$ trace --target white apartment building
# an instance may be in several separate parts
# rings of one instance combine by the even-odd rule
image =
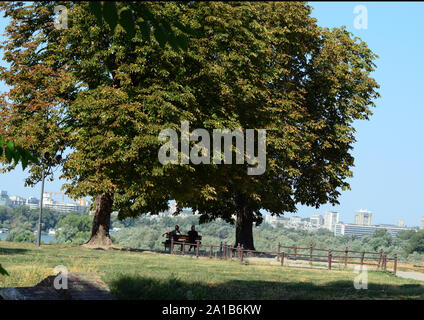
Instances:
[[[320,228],[324,224],[324,220],[322,216],[323,215],[312,215],[310,218],[310,222],[312,226],[312,227],[316,228]]]
[[[40,204],[39,200],[37,198],[33,197],[29,197],[26,201],[26,206],[27,206],[31,209],[35,209],[39,208]]]
[[[65,202],[65,199],[63,194],[62,201],[56,201],[54,200],[52,194],[54,193],[47,193],[47,192],[43,194],[43,208],[45,208],[54,210],[62,212],[67,212],[80,211],[82,212],[89,208],[90,204],[90,202],[85,199],[81,199],[77,201],[75,201]],[[39,203],[38,206],[39,208]]]
[[[334,211],[327,211],[325,214],[324,223],[324,227],[329,230],[334,232],[335,228],[335,226],[339,221],[339,213]]]
[[[7,206],[9,203],[9,198],[7,192],[8,191],[2,190],[0,190],[0,206]]]
[[[289,217],[290,224],[291,223],[300,223],[302,220],[302,218],[297,216],[293,216]]]
[[[23,198],[19,196],[9,196],[9,205],[13,207],[22,206],[24,206],[26,203],[26,199]]]
[[[335,236],[342,235],[355,235],[359,237],[366,235],[370,235],[374,234],[376,230],[381,229],[386,229],[389,234],[393,237],[395,237],[399,231],[406,230],[415,230],[410,228],[394,226],[390,225],[365,225],[353,224],[337,223],[334,232]]]
[[[275,226],[277,222],[277,216],[272,216],[271,214],[267,214],[265,215],[264,216],[264,221],[269,224]]]
[[[372,214],[370,211],[361,209],[361,210],[356,211],[354,217],[354,224],[359,225],[363,225],[368,226],[372,225]]]

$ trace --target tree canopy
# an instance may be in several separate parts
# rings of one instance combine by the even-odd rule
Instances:
[[[424,251],[424,232],[422,229],[411,236],[408,241],[408,246],[407,251],[410,253],[414,252],[423,253]]]

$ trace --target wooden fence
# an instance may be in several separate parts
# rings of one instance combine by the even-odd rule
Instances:
[[[175,254],[174,248],[175,244],[181,246],[181,255],[188,254],[186,247],[195,249],[193,252],[197,258],[200,256],[200,248],[205,248],[203,255],[208,254],[209,258],[218,257],[225,259],[238,259],[242,265],[244,260],[242,259],[256,255],[270,257],[276,257],[282,267],[285,261],[289,260],[296,261],[309,261],[311,268],[314,262],[324,262],[327,266],[328,270],[331,270],[334,264],[344,265],[345,269],[348,265],[361,265],[361,271],[363,266],[374,266],[377,270],[386,271],[390,271],[396,276],[398,259],[396,254],[391,258],[381,250],[378,252],[373,252],[357,251],[351,250],[347,247],[343,250],[324,249],[314,248],[311,244],[309,247],[283,246],[278,243],[277,247],[277,251],[264,251],[248,250],[239,245],[236,247],[230,246],[225,242],[218,245],[210,245],[200,244],[200,240],[193,243],[174,241],[171,237],[170,253]],[[392,269],[388,270],[388,263],[392,265]]]

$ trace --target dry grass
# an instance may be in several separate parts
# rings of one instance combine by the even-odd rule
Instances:
[[[47,276],[54,274],[53,269],[60,264],[66,266],[69,272],[93,272],[99,274],[119,298],[130,299],[424,299],[424,282],[398,278],[387,272],[368,272],[368,290],[355,290],[353,283],[354,279],[357,275],[350,269],[336,268],[332,270],[303,268],[281,267],[280,263],[272,259],[266,264],[256,259],[246,259],[247,265],[242,265],[236,260],[230,261],[163,254],[146,251],[138,252],[116,250],[93,250],[77,246],[45,245],[37,250],[33,244],[12,243],[0,241],[0,262],[9,273],[9,277],[0,276],[0,287],[35,285]]]

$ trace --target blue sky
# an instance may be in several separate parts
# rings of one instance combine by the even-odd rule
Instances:
[[[350,32],[364,40],[380,58],[376,61],[377,69],[374,76],[380,85],[381,98],[376,101],[376,107],[370,121],[356,122],[357,138],[353,152],[355,158],[354,177],[349,180],[352,190],[343,192],[339,199],[340,206],[325,205],[318,209],[300,206],[297,215],[307,217],[313,214],[323,214],[327,210],[337,210],[340,214],[340,219],[345,222],[353,222],[354,212],[359,209],[367,209],[373,212],[373,223],[396,223],[401,217],[409,227],[418,225],[420,217],[424,216],[423,189],[424,174],[422,168],[424,155],[423,128],[424,111],[422,99],[424,88],[422,77],[424,73],[424,43],[423,39],[424,21],[424,3],[404,2],[310,2],[313,9],[313,16],[317,18],[319,26],[338,27],[345,25]],[[33,188],[24,188],[23,180],[26,175],[19,169],[0,176],[0,189],[7,190],[10,195],[35,196],[39,197],[40,185]],[[368,16],[368,29],[355,29],[354,24],[355,15],[354,8],[358,5],[366,5]],[[59,191],[62,181],[55,180],[54,182],[46,182],[45,191]],[[5,26],[5,19],[0,17],[0,29],[2,34]],[[0,92],[5,90],[4,84],[0,84]]]

